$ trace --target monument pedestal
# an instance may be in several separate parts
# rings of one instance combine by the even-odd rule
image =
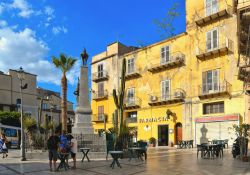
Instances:
[[[94,130],[92,124],[92,116],[91,118],[92,111],[90,106],[88,96],[89,98],[88,91],[88,67],[84,66],[82,66],[81,69],[80,79],[79,96],[78,107],[76,108],[75,119],[74,127],[72,127],[72,133],[75,134],[93,134],[94,132]]]

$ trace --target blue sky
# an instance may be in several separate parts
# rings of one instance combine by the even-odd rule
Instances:
[[[139,46],[142,45],[148,45],[163,39],[156,26],[153,21],[157,19],[165,18],[167,10],[174,2],[178,2],[179,6],[178,10],[181,15],[173,22],[176,29],[175,33],[177,34],[185,31],[185,0],[137,0],[139,1],[131,0],[122,1],[114,0],[76,0],[72,1],[60,0],[0,0],[0,70],[6,72],[10,69],[18,69],[21,65],[27,71],[38,75],[38,86],[60,92],[60,71],[55,69],[51,63],[51,56],[58,56],[61,52],[77,58],[85,46],[90,56],[89,63],[92,56],[105,50],[107,45],[115,41],[119,41],[127,45]],[[75,102],[75,98],[73,92],[75,89],[81,61],[79,60],[68,76],[69,81],[68,100]]]

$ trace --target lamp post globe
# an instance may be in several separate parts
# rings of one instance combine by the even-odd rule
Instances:
[[[25,73],[22,67],[21,66],[17,73],[18,77],[18,78],[20,81],[20,92],[21,102],[20,106],[21,110],[20,108],[21,112],[20,110],[21,114],[21,161],[26,161],[25,150],[25,137],[24,133],[23,118],[23,101],[22,90],[24,89],[22,84],[23,82],[24,79],[25,81]]]

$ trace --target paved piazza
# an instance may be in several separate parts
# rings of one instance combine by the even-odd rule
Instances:
[[[120,160],[122,168],[115,167],[114,169],[110,168],[109,166],[112,160],[110,158],[108,161],[104,160],[92,160],[91,162],[87,162],[81,163],[80,158],[81,154],[79,153],[78,161],[76,170],[70,170],[66,171],[62,170],[59,172],[50,172],[48,166],[48,160],[31,160],[24,162],[20,162],[16,151],[11,151],[9,158],[0,160],[0,175],[18,175],[22,174],[29,175],[63,174],[72,175],[76,175],[80,174],[89,175],[160,175],[165,174],[172,175],[179,175],[184,174],[191,175],[195,174],[200,175],[233,175],[250,174],[250,162],[242,162],[238,160],[234,160],[232,157],[229,149],[224,152],[224,157],[216,159],[201,159],[196,157],[196,148],[192,149],[181,150],[157,149],[149,149],[148,161],[144,162],[137,160],[132,159],[129,163],[128,159],[124,159]],[[69,163],[72,165],[72,162]]]

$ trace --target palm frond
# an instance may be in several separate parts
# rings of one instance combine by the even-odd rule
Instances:
[[[66,70],[69,71],[75,64],[75,63],[77,60],[73,58],[69,57],[67,60]]]
[[[53,55],[52,60],[53,63],[57,68],[60,67],[61,63],[59,59],[54,56]]]

